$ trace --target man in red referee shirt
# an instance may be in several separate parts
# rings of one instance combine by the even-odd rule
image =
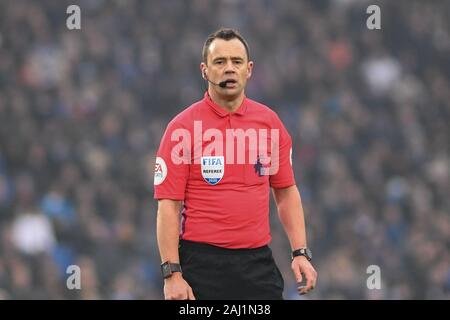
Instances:
[[[244,90],[253,68],[247,43],[234,29],[220,29],[208,37],[203,48],[203,61],[200,65],[202,76],[209,84],[203,99],[193,104],[175,117],[168,125],[160,144],[155,165],[155,199],[158,199],[157,236],[162,263],[161,267],[164,280],[164,294],[166,299],[282,299],[284,281],[275,263],[268,245],[271,239],[269,224],[269,196],[272,189],[280,220],[289,239],[292,251],[292,269],[298,283],[306,277],[306,285],[298,288],[300,294],[306,293],[316,285],[317,274],[310,262],[311,253],[307,246],[304,218],[300,195],[295,182],[292,167],[292,144],[290,136],[275,112],[265,106],[246,97]]]

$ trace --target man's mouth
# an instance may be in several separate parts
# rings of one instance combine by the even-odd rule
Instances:
[[[233,79],[228,79],[224,81],[226,83],[226,87],[234,87],[237,83],[237,81]]]

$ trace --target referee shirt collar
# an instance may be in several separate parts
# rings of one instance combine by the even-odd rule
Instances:
[[[224,117],[229,115],[230,114],[244,115],[245,112],[247,108],[247,98],[244,94],[244,98],[241,104],[238,109],[234,112],[230,112],[225,109],[221,107],[212,100],[207,91],[206,91],[204,95],[204,100],[211,108],[216,113],[221,117]]]

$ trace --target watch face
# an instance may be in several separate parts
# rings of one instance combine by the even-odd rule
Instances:
[[[308,248],[306,248],[306,254],[309,259],[312,259],[312,253],[310,249]]]
[[[167,263],[166,263],[162,265],[162,269],[163,277],[166,277],[170,275],[171,273],[170,265]]]
[[[297,250],[296,250],[292,252],[292,258],[293,258],[297,256],[302,256],[306,257],[309,261],[312,259],[312,253],[310,249],[308,248],[302,248]]]

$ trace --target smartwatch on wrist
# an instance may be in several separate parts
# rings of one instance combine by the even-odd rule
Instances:
[[[174,272],[178,272],[182,273],[181,265],[177,263],[171,263],[168,261],[167,261],[162,264],[161,265],[161,271],[164,279],[171,277]]]

